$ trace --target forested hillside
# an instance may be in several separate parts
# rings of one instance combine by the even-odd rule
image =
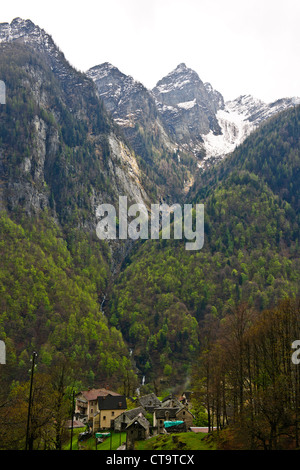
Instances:
[[[33,349],[39,353],[39,369],[48,370],[59,358],[73,361],[77,381],[85,386],[110,380],[111,384],[123,384],[124,374],[134,376],[128,350],[123,341],[122,334],[109,326],[100,306],[114,267],[120,263],[114,252],[96,237],[96,207],[105,197],[105,202],[117,202],[118,190],[127,191],[129,199],[147,197],[140,181],[141,172],[126,176],[130,152],[118,128],[109,117],[98,97],[94,85],[87,77],[71,68],[60,52],[59,68],[54,68],[48,55],[20,43],[1,44],[1,75],[7,86],[7,104],[0,107],[1,289],[1,339],[5,341],[7,350],[7,366],[3,375],[3,391],[14,381],[28,379],[28,363]],[[80,94],[75,92],[76,86],[82,90]],[[65,67],[69,74],[61,73]]]
[[[299,226],[298,222],[299,180],[299,110],[290,110],[271,120],[246,140],[245,144],[239,148],[221,164],[197,182],[198,188],[193,201],[205,203],[205,240],[203,249],[198,252],[187,252],[183,242],[166,240],[145,242],[128,261],[127,266],[115,286],[111,299],[111,323],[121,329],[125,337],[133,347],[139,363],[150,381],[160,375],[163,380],[175,384],[179,376],[188,377],[189,366],[201,340],[197,324],[209,313],[220,319],[241,301],[260,311],[275,305],[280,299],[299,295]]]

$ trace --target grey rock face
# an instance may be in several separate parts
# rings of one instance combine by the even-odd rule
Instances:
[[[212,130],[214,134],[220,134],[221,130],[216,117],[216,112],[224,107],[224,101],[222,95],[214,90],[210,84],[204,84],[199,77],[197,73],[183,63],[178,65],[176,69],[171,72],[157,83],[156,87],[152,90],[155,97],[158,109],[164,122],[177,142],[192,151],[200,145],[203,141],[201,136],[207,134]]]
[[[72,67],[65,58],[64,54],[59,49],[49,34],[43,29],[36,25],[29,19],[25,20],[21,18],[16,18],[10,23],[0,23],[0,44],[11,43],[13,42],[27,45],[42,55],[43,59],[51,69],[60,82],[63,89],[66,94],[66,97],[70,99],[69,106],[72,107],[72,100],[76,94],[88,92],[90,85],[90,81],[84,74],[76,73]]]
[[[111,114],[115,121],[122,129],[137,154],[147,158],[139,128],[143,129],[144,134],[155,136],[156,140],[154,144],[158,151],[160,147],[164,146],[172,152],[175,146],[163,126],[158,113],[155,99],[151,92],[147,89],[140,82],[136,81],[130,76],[123,74],[120,70],[109,63],[104,63],[88,70],[87,75],[95,82],[100,96],[104,103],[106,108]]]
[[[83,207],[85,220],[81,222],[92,230],[96,222],[95,209],[98,204],[108,202],[117,204],[119,195],[127,195],[130,202],[143,202],[147,204],[149,199],[142,183],[143,175],[133,152],[128,146],[100,101],[96,86],[90,78],[71,67],[54,43],[50,36],[30,21],[17,18],[11,23],[0,24],[0,45],[6,62],[11,54],[15,54],[20,82],[15,87],[14,94],[22,87],[36,108],[36,112],[28,124],[28,137],[22,137],[27,148],[26,154],[17,154],[17,166],[11,171],[10,154],[14,153],[13,143],[0,149],[0,206],[12,210],[20,206],[29,214],[51,207],[55,219],[76,207]],[[25,61],[26,52],[35,60]],[[109,188],[103,183],[109,181]],[[90,194],[89,201],[86,194]]]
[[[261,122],[286,109],[294,105],[296,100],[294,97],[290,98],[282,98],[270,103],[266,103],[261,100],[257,99],[250,95],[242,95],[234,100],[226,103],[226,110],[237,113],[244,116],[244,119],[247,120],[255,126],[258,126]]]
[[[134,151],[142,160],[142,165],[151,183],[155,182],[155,190],[160,198],[169,198],[180,197],[185,190],[186,182],[189,178],[190,166],[196,167],[196,160],[187,163],[177,155],[178,145],[175,139],[171,138],[169,130],[164,124],[158,109],[155,97],[151,91],[145,88],[143,84],[126,75],[108,62],[94,67],[87,71],[87,75],[95,82],[100,96],[105,106],[110,112],[114,120],[121,128],[123,133]]]
[[[147,89],[140,83],[136,81],[130,76],[125,75],[118,69],[109,63],[105,63],[87,70],[87,74],[96,84],[100,95],[105,103],[106,107],[111,113],[120,123],[122,126],[122,119],[127,120],[129,126],[133,122],[130,118],[130,116],[134,117],[139,114],[143,116],[142,111],[146,114],[149,112],[149,104],[148,102],[149,98]],[[146,110],[142,109],[144,105],[146,105]],[[155,110],[155,103],[152,109]]]

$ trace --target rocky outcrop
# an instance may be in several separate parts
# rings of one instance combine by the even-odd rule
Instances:
[[[216,112],[224,106],[223,98],[218,92],[214,91],[210,84],[204,84],[199,77],[197,73],[183,63],[178,65],[176,69],[171,72],[157,83],[156,87],[152,90],[155,97],[158,109],[163,121],[178,144],[195,153],[199,152],[203,147],[203,141],[202,136],[212,131],[215,135],[220,134],[221,130],[218,122],[216,118]]]
[[[155,181],[161,197],[165,197],[169,192],[178,195],[184,188],[184,173],[188,171],[185,165],[181,163],[180,158],[174,158],[178,148],[177,143],[172,140],[169,131],[163,123],[153,93],[131,77],[124,74],[118,69],[109,63],[104,63],[88,70],[87,75],[95,82],[100,96],[106,108],[110,113],[116,124],[121,128],[123,133],[136,155],[142,158],[145,171],[151,175],[151,179]]]
[[[111,114],[115,121],[122,129],[137,154],[144,156],[143,148],[139,131],[139,127],[150,136],[155,136],[158,143],[171,151],[174,151],[175,146],[163,127],[157,111],[155,99],[150,91],[145,88],[143,84],[124,74],[118,69],[109,63],[104,63],[88,70],[87,75],[95,82],[100,96],[104,103],[106,108]]]

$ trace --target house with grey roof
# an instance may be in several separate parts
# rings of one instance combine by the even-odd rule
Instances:
[[[183,407],[182,403],[175,397],[171,397],[171,398],[164,399],[162,402],[161,407],[168,408],[179,408]]]
[[[136,440],[143,440],[148,438],[150,433],[150,424],[148,420],[144,416],[141,412],[140,414],[129,422],[126,428],[126,450],[134,450],[134,444]]]
[[[165,428],[164,424],[166,422],[175,421],[173,422],[181,421],[184,423],[183,430],[186,430],[193,426],[193,421],[194,417],[190,411],[186,407],[181,405],[180,407],[161,407],[154,410],[153,417],[153,426],[156,430],[157,433],[165,433]]]
[[[141,406],[136,408],[128,410],[125,411],[116,418],[115,417],[114,424],[114,430],[117,431],[123,431],[131,421],[141,414],[146,417],[147,411]]]
[[[147,412],[152,413],[153,413],[155,409],[161,406],[161,402],[154,393],[138,397],[137,401],[136,399],[136,404],[143,407]]]

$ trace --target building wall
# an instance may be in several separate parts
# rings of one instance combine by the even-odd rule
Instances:
[[[111,427],[111,421],[115,419],[119,416],[125,411],[123,410],[101,410],[100,413],[95,416],[93,422],[93,429],[95,433],[98,429],[110,429]]]
[[[88,419],[92,421],[95,414],[98,410],[97,400],[92,400],[88,402]]]
[[[179,411],[176,416],[176,419],[184,421],[187,429],[192,426],[193,426],[193,417],[191,413],[186,409],[183,409]]]
[[[143,440],[148,438],[149,436],[149,429],[145,429],[141,426],[136,427],[132,426],[127,430],[126,437],[126,450],[134,450],[134,444],[136,440]]]
[[[127,425],[130,421],[130,420],[125,414],[125,420],[122,415],[121,417],[120,414],[117,418],[119,419],[115,419],[114,424],[114,429],[117,431],[121,431],[123,425],[123,428],[127,426]]]
[[[164,432],[164,419],[160,418],[156,419],[156,422],[155,427],[157,427],[157,431],[159,434]]]

